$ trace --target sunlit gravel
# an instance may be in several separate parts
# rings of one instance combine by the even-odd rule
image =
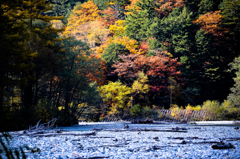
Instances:
[[[240,129],[234,129],[234,126],[195,126],[184,124],[170,124],[152,125],[148,124],[142,125],[137,125],[129,124],[129,129],[134,128],[144,128],[166,130],[166,129],[178,128],[187,130],[187,133],[179,132],[168,132],[146,131],[130,131],[114,132],[113,129],[123,129],[124,125],[120,123],[117,124],[113,123],[107,125],[99,124],[88,126],[82,126],[83,129],[88,131],[81,131],[81,126],[65,128],[73,133],[83,133],[92,132],[94,128],[101,128],[101,131],[95,129],[96,135],[84,136],[62,135],[60,134],[55,136],[45,137],[19,136],[15,136],[11,142],[12,147],[16,147],[24,145],[27,145],[32,148],[36,147],[40,149],[40,152],[31,153],[26,151],[26,153],[29,159],[36,158],[48,159],[83,158],[95,158],[99,157],[104,158],[120,158],[124,159],[128,158],[132,159],[141,158],[174,158],[189,158],[193,159],[206,158],[223,159],[227,158],[240,159]],[[221,141],[224,143],[230,143],[236,147],[232,149],[214,150],[211,146]],[[112,129],[109,132],[108,129]]]

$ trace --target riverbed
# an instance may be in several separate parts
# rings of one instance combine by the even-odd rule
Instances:
[[[122,159],[129,158],[133,159],[138,158],[190,158],[225,158],[231,158],[236,159],[240,158],[240,130],[235,128],[237,126],[198,126],[187,124],[161,123],[159,124],[140,124],[120,123],[111,123],[82,123],[82,124],[69,127],[55,128],[74,135],[65,135],[61,134],[45,136],[29,135],[13,136],[13,140],[11,142],[12,147],[17,147],[23,145],[27,145],[32,148],[39,148],[40,152],[31,153],[26,151],[26,153],[29,159],[36,158],[63,159],[70,158],[74,159],[81,158],[117,158]],[[213,149],[212,145],[217,145],[221,142],[223,144],[231,144],[234,148],[226,149]]]

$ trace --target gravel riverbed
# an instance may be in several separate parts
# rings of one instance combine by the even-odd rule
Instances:
[[[41,151],[33,153],[26,152],[27,158],[32,159],[32,158],[47,159],[63,159],[70,158],[74,159],[81,158],[115,158],[124,159],[128,158],[132,159],[141,158],[161,158],[165,159],[170,158],[188,158],[186,159],[212,158],[216,159],[223,158],[223,159],[227,158],[240,159],[240,129],[234,129],[236,126],[197,126],[185,124],[130,124],[128,129],[124,128],[124,123],[102,123],[100,124],[97,123],[93,124],[84,124],[73,127],[60,128],[69,131],[67,132],[75,135],[61,135],[61,134],[45,136],[29,135],[13,136],[13,140],[11,142],[11,147],[17,147],[27,145],[31,148],[37,147]],[[227,149],[213,149],[211,146],[220,142],[227,144],[232,144],[235,148]],[[80,134],[90,133],[95,131],[95,135],[82,135]],[[167,130],[169,130],[184,130],[177,132]]]

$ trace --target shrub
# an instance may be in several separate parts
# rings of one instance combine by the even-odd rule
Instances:
[[[153,118],[153,111],[150,107],[144,106],[146,107],[143,107],[142,111],[142,115],[145,117]]]
[[[137,116],[141,116],[142,114],[140,106],[140,104],[135,104],[130,111],[131,115],[135,117]]]
[[[218,116],[218,112],[222,110],[219,110],[220,104],[218,101],[212,101],[208,100],[204,102],[202,106],[202,110],[206,111],[206,115],[204,116],[204,120],[213,120],[217,118]]]
[[[183,107],[180,107],[176,105],[172,105],[174,106],[170,107],[171,113],[171,115],[174,119],[179,120],[180,120],[183,115],[182,113],[183,113],[182,109],[183,111]]]
[[[222,118],[227,119],[234,119],[238,118],[240,114],[239,109],[238,107],[235,107],[233,103],[229,100],[225,100],[221,105],[220,107],[222,111],[221,114]]]

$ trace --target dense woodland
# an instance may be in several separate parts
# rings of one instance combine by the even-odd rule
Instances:
[[[240,18],[240,0],[95,0],[91,1],[80,0],[1,0],[0,22],[0,48],[1,52],[0,63],[0,130],[13,130],[25,128],[38,122],[36,121],[46,122],[58,118],[57,125],[70,125],[76,123],[79,118],[91,121],[98,121],[107,116],[122,118],[127,116],[132,118],[151,114],[160,109],[182,109],[186,108],[194,110],[214,110],[222,118],[228,117],[239,118],[240,98]]]

